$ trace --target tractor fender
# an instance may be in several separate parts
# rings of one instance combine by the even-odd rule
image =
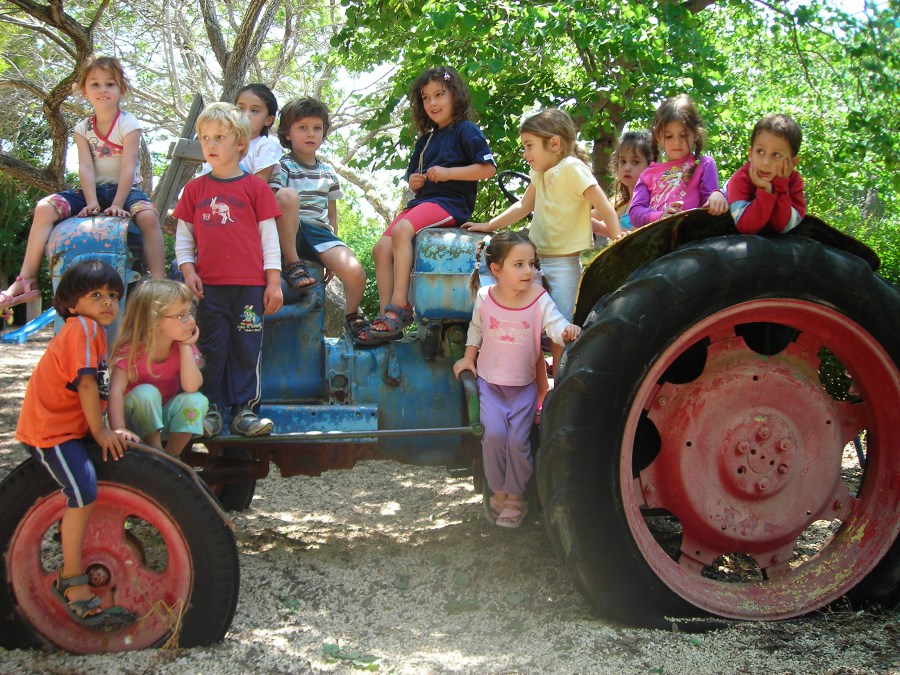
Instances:
[[[724,235],[738,234],[731,215],[712,216],[703,208],[690,210],[665,218],[633,231],[614,241],[600,252],[589,264],[581,278],[574,319],[576,324],[583,325],[599,299],[619,288],[635,270],[674,251],[687,243]],[[759,236],[782,237],[806,237],[831,247],[848,252],[866,261],[873,271],[877,271],[880,262],[876,253],[863,243],[830,226],[815,216],[807,215],[797,226],[784,235],[775,233]]]

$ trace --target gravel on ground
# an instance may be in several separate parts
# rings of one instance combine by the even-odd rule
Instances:
[[[153,650],[84,656],[37,650],[0,650],[0,673],[319,673],[368,671],[390,673],[829,673],[837,674],[900,673],[900,610],[852,611],[843,603],[797,620],[774,623],[733,623],[708,632],[636,629],[609,624],[594,617],[553,554],[539,517],[510,532],[485,522],[471,478],[452,476],[442,469],[367,460],[348,471],[332,471],[320,477],[280,478],[274,466],[270,477],[260,482],[250,510],[233,515],[240,555],[241,588],[236,617],[223,642],[206,648]],[[47,331],[24,345],[0,345],[0,479],[27,457],[12,435],[27,378],[51,336]]]

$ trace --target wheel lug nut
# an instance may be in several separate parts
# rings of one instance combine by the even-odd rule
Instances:
[[[793,450],[793,445],[789,439],[785,438],[780,440],[777,446],[780,452],[789,452]]]
[[[746,454],[749,449],[749,443],[744,440],[737,442],[736,451],[740,454]]]
[[[662,397],[658,398],[657,403],[661,407],[666,405],[667,404],[667,400],[665,397]]]
[[[760,480],[757,484],[757,488],[761,491],[766,491],[768,488],[768,481],[764,480]]]
[[[777,469],[778,473],[783,475],[788,473],[789,471],[789,466],[785,464],[780,464]]]
[[[765,440],[769,438],[771,434],[771,429],[767,426],[763,426],[758,429],[757,436],[759,440]]]

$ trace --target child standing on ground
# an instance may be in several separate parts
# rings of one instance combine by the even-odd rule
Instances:
[[[738,231],[743,234],[756,234],[767,226],[776,232],[783,233],[795,227],[805,216],[806,208],[803,179],[796,169],[802,137],[801,129],[793,119],[784,114],[773,114],[763,117],[755,126],[750,138],[749,161],[734,174],[726,186],[730,209]]]
[[[349,333],[356,344],[367,345],[371,342],[370,325],[360,308],[366,281],[365,270],[352,251],[338,236],[337,200],[343,197],[338,177],[333,168],[318,158],[317,153],[327,135],[330,125],[330,118],[327,106],[319,100],[309,97],[290,101],[284,106],[278,128],[279,141],[290,152],[282,158],[269,180],[269,186],[274,189],[281,212],[277,225],[283,260],[285,281],[295,290],[306,291],[318,284],[310,275],[299,258],[316,260],[338,277],[345,286],[345,319]]]
[[[269,131],[275,121],[278,110],[277,99],[268,86],[260,83],[251,83],[238,90],[234,103],[248,118],[250,125],[250,140],[247,152],[241,161],[241,165],[246,171],[267,181],[278,164],[283,154],[279,141],[269,136]],[[204,163],[200,172],[200,176],[210,172],[211,168],[208,163]]]
[[[685,93],[664,101],[656,111],[652,133],[652,152],[654,161],[641,175],[635,188],[629,214],[633,227],[641,227],[661,218],[694,208],[703,207],[712,215],[721,215],[728,210],[727,200],[719,186],[718,174],[715,162],[710,156],[701,155],[705,142],[705,130],[696,105]],[[666,155],[666,162],[658,162],[660,147]]]
[[[412,83],[409,95],[415,124],[421,136],[416,142],[406,175],[410,189],[415,195],[392,222],[373,249],[381,314],[372,322],[372,334],[381,341],[401,338],[405,327],[413,322],[413,309],[409,301],[410,276],[413,265],[413,240],[416,233],[425,228],[461,226],[471,217],[475,205],[478,181],[491,178],[496,173],[496,165],[485,138],[479,128],[469,120],[473,113],[468,88],[456,71],[449,67],[436,67],[426,71]]]
[[[610,168],[615,179],[613,191],[613,204],[619,219],[622,230],[633,230],[628,212],[632,199],[635,187],[642,172],[648,167],[652,160],[652,143],[651,132],[644,130],[624,132],[620,137],[618,144],[611,157]]]
[[[93,107],[95,115],[76,124],[74,134],[78,155],[80,188],[50,195],[40,200],[36,207],[20,273],[6,291],[0,293],[0,307],[9,307],[35,299],[41,295],[36,278],[53,225],[71,216],[86,217],[99,214],[120,217],[133,216],[142,234],[144,258],[152,278],[164,277],[164,242],[156,209],[140,186],[140,123],[133,115],[119,108],[120,99],[128,90],[128,83],[119,60],[112,57],[90,58],[82,67],[75,88]]]
[[[149,445],[162,450],[163,434],[166,438],[165,452],[178,457],[192,437],[203,435],[202,423],[208,409],[207,399],[199,390],[203,380],[200,370],[200,354],[196,346],[199,330],[193,315],[193,295],[185,284],[170,280],[148,280],[131,293],[116,343],[112,351],[112,369],[110,381],[109,418],[112,428],[131,428]]]
[[[492,516],[499,527],[518,528],[527,513],[527,504],[524,498],[525,486],[533,471],[529,437],[537,403],[537,388],[534,365],[541,352],[540,342],[542,330],[560,347],[577,338],[582,329],[563,317],[545,290],[534,282],[537,274],[537,251],[535,245],[521,232],[505,231],[479,244],[471,286],[477,294],[467,337],[465,356],[454,364],[453,370],[457,378],[467,369],[477,376],[481,420],[485,428],[482,444],[485,475],[493,494],[489,504]],[[496,281],[494,285],[478,289],[478,268],[482,251]]]
[[[522,199],[486,223],[466,223],[462,227],[477,232],[491,232],[514,223],[534,212],[529,234],[541,258],[541,272],[549,284],[551,297],[561,313],[568,321],[572,320],[581,272],[580,253],[593,245],[591,217],[592,208],[606,226],[606,234],[613,240],[620,234],[618,216],[585,162],[587,156],[577,145],[574,123],[565,111],[549,108],[527,119],[519,129],[526,162],[531,166],[531,181]],[[554,358],[554,376],[557,370],[563,347],[554,343],[550,348]]]
[[[211,173],[194,179],[187,184],[172,215],[178,220],[175,247],[176,257],[187,286],[199,301],[196,320],[201,333],[197,345],[205,360],[202,391],[209,401],[209,410],[203,423],[205,436],[220,434],[223,424],[221,409],[232,408],[231,431],[247,437],[271,433],[273,426],[272,420],[258,418],[257,411],[260,398],[259,368],[263,325],[262,316],[276,313],[283,304],[280,276],[281,263],[275,220],[280,214],[272,192],[264,181],[242,169],[239,163],[249,144],[250,124],[245,115],[235,106],[225,103],[212,103],[199,115],[196,125],[204,157],[211,166]]]
[[[108,392],[106,327],[114,322],[119,313],[119,299],[125,288],[115,268],[98,260],[84,260],[70,267],[60,281],[54,301],[56,311],[66,321],[59,333],[52,339],[29,380],[16,430],[16,437],[59,484],[67,500],[60,527],[63,564],[53,584],[53,591],[73,619],[86,626],[99,627],[122,621],[122,615],[113,616],[100,607],[101,600],[91,592],[84,571],[82,549],[85,532],[97,497],[97,477],[83,439],[89,433],[102,450],[103,461],[122,458],[129,441],[138,441],[137,437],[123,428],[113,430],[104,426],[103,413]]]

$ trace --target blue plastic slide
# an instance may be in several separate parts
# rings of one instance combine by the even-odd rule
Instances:
[[[43,328],[55,320],[57,313],[55,309],[52,308],[45,311],[38,317],[30,321],[20,328],[8,332],[2,335],[0,339],[3,343],[11,343],[24,344],[31,334]]]

